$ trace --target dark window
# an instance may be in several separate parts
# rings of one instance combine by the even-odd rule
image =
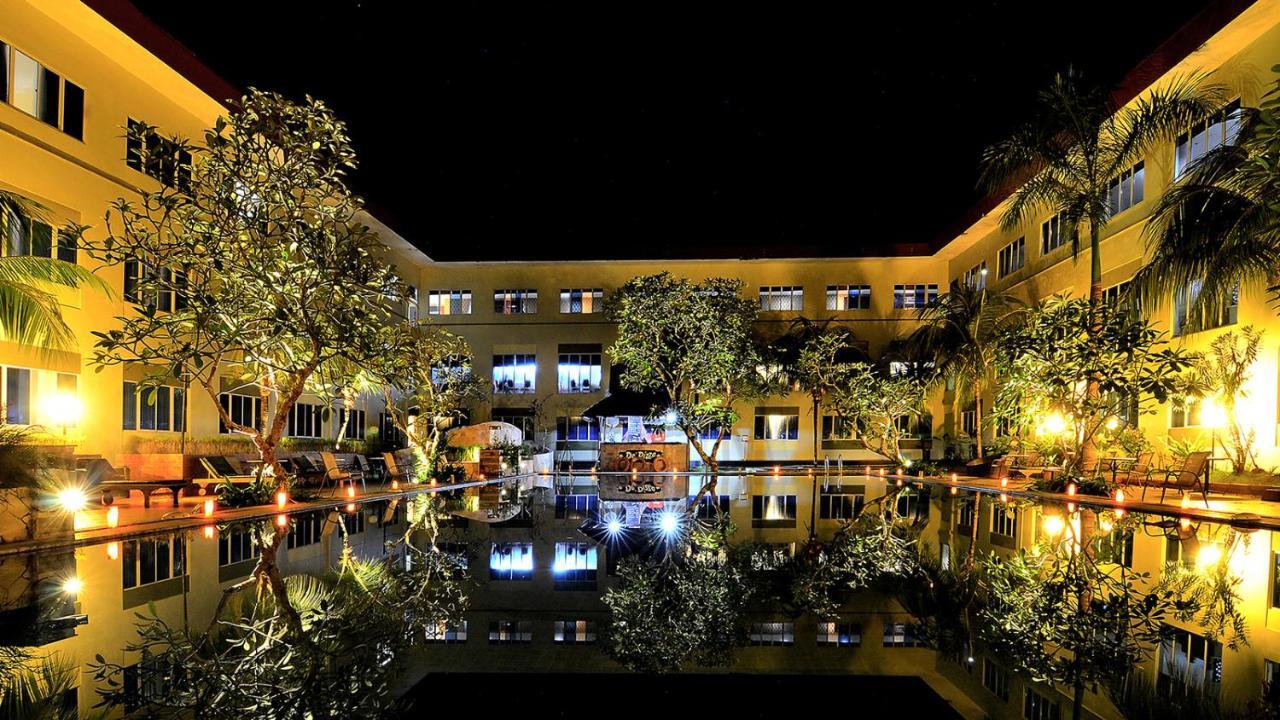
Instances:
[[[66,134],[78,140],[83,140],[84,89],[67,80],[64,84],[63,130]]]
[[[717,517],[717,513],[724,515],[730,514],[730,495],[724,495],[713,496],[709,495],[704,495],[698,503],[696,510],[696,516],[701,519],[712,520]]]
[[[4,402],[6,414],[6,422],[10,424],[30,424],[30,397],[31,377],[30,370],[21,368],[5,367],[4,371],[5,379],[5,391]]]
[[[557,417],[557,441],[599,441],[599,427],[593,420],[579,416],[562,417]]]
[[[8,90],[9,70],[9,46],[0,41],[0,101],[8,102],[9,98]]]
[[[555,499],[555,519],[588,519],[598,514],[598,503],[599,499],[597,495],[577,494],[570,495],[557,495]]]
[[[60,98],[59,91],[61,77],[47,68],[42,68],[40,100],[40,119],[56,128],[59,123]]]
[[[60,231],[57,235],[57,259],[73,264],[78,263],[78,248],[76,236],[71,232]]]
[[[46,257],[53,257],[53,230],[51,226],[38,220],[29,219],[30,233],[30,251],[33,256]]]
[[[122,428],[126,430],[133,430],[137,429],[137,400],[136,383],[126,382],[123,385],[122,408]]]

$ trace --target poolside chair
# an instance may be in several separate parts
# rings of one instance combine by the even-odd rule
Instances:
[[[410,477],[401,469],[394,454],[390,452],[384,452],[382,456],[386,471],[386,480],[392,480],[402,482],[408,482]]]
[[[319,453],[321,457],[325,470],[324,481],[322,487],[329,482],[334,482],[334,486],[335,493],[340,486],[356,479],[352,472],[340,466],[334,454],[328,451]],[[363,486],[363,475],[358,476]]]
[[[361,454],[355,454],[354,459],[356,468],[360,473],[363,479],[366,480],[374,475],[374,470],[365,456]]]
[[[1154,453],[1149,451],[1138,454],[1137,458],[1127,470],[1118,472],[1115,477],[1115,481],[1120,484],[1128,485],[1139,484],[1143,482],[1148,474]]]
[[[992,466],[991,475],[992,479],[999,480],[1003,480],[1009,478],[1011,469],[1015,458],[1011,455],[1006,454],[997,460]]]
[[[206,456],[199,459],[207,474],[207,479],[193,479],[193,483],[200,486],[201,495],[207,493],[208,485],[226,482],[230,484],[251,484],[255,479],[254,475],[245,473],[234,466],[226,456]]]
[[[1160,502],[1163,503],[1167,489],[1177,489],[1181,495],[1188,491],[1195,491],[1197,486],[1208,509],[1209,505],[1203,477],[1211,453],[1204,451],[1198,451],[1188,454],[1179,468],[1167,469],[1155,469],[1148,472],[1143,484],[1143,499],[1147,488],[1155,484],[1161,488]]]
[[[322,485],[325,474],[325,471],[322,463],[318,463],[311,457],[307,454],[297,454],[291,458],[294,471],[299,482],[303,484],[309,484],[319,481]]]

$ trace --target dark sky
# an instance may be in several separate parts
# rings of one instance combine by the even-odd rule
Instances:
[[[1108,87],[1205,5],[1205,0],[1165,0],[1158,4],[1087,0],[932,3],[813,4],[826,9],[794,10],[791,3],[709,7],[598,4],[572,10],[520,10],[387,0],[229,0],[214,5],[158,0],[134,0],[138,6],[232,83],[325,99],[348,123],[362,163],[352,182],[390,225],[438,259],[477,259],[851,255],[872,253],[892,242],[930,242],[952,229],[979,197],[974,188],[978,152],[1025,116],[1031,95],[1070,63]]]

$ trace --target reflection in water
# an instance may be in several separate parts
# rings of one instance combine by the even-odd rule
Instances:
[[[1079,707],[1106,718],[1158,706],[1165,715],[1223,710],[1260,712],[1280,654],[1272,533],[1199,520],[1075,506],[1054,506],[867,476],[824,477],[780,474],[723,478],[699,503],[600,501],[587,477],[559,483],[555,489],[503,493],[519,503],[512,515],[458,516],[476,509],[475,493],[353,504],[343,511],[307,510],[228,525],[196,525],[140,537],[121,537],[74,550],[2,556],[1,670],[11,690],[24,667],[58,668],[40,685],[50,707],[66,716],[89,715],[95,705],[158,717],[346,717],[396,711],[408,686],[442,672],[583,672],[687,672],[724,666],[748,673],[910,675],[923,679],[920,703],[946,702],[964,716],[1053,718]]]

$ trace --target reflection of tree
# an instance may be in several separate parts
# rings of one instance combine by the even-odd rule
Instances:
[[[371,716],[389,710],[395,701],[391,688],[401,666],[395,661],[437,627],[459,621],[466,606],[464,562],[429,543],[424,551],[407,542],[409,535],[390,544],[385,559],[358,560],[347,550],[337,568],[321,578],[304,575],[282,577],[275,565],[275,553],[287,534],[262,523],[252,528],[261,554],[251,577],[226,589],[207,629],[188,631],[173,627],[155,615],[139,617],[137,639],[125,648],[126,657],[141,659],[131,668],[101,658],[91,665],[105,706],[146,707],[154,717],[246,718],[348,717],[354,707]],[[429,505],[413,525],[420,530],[434,514]]]

